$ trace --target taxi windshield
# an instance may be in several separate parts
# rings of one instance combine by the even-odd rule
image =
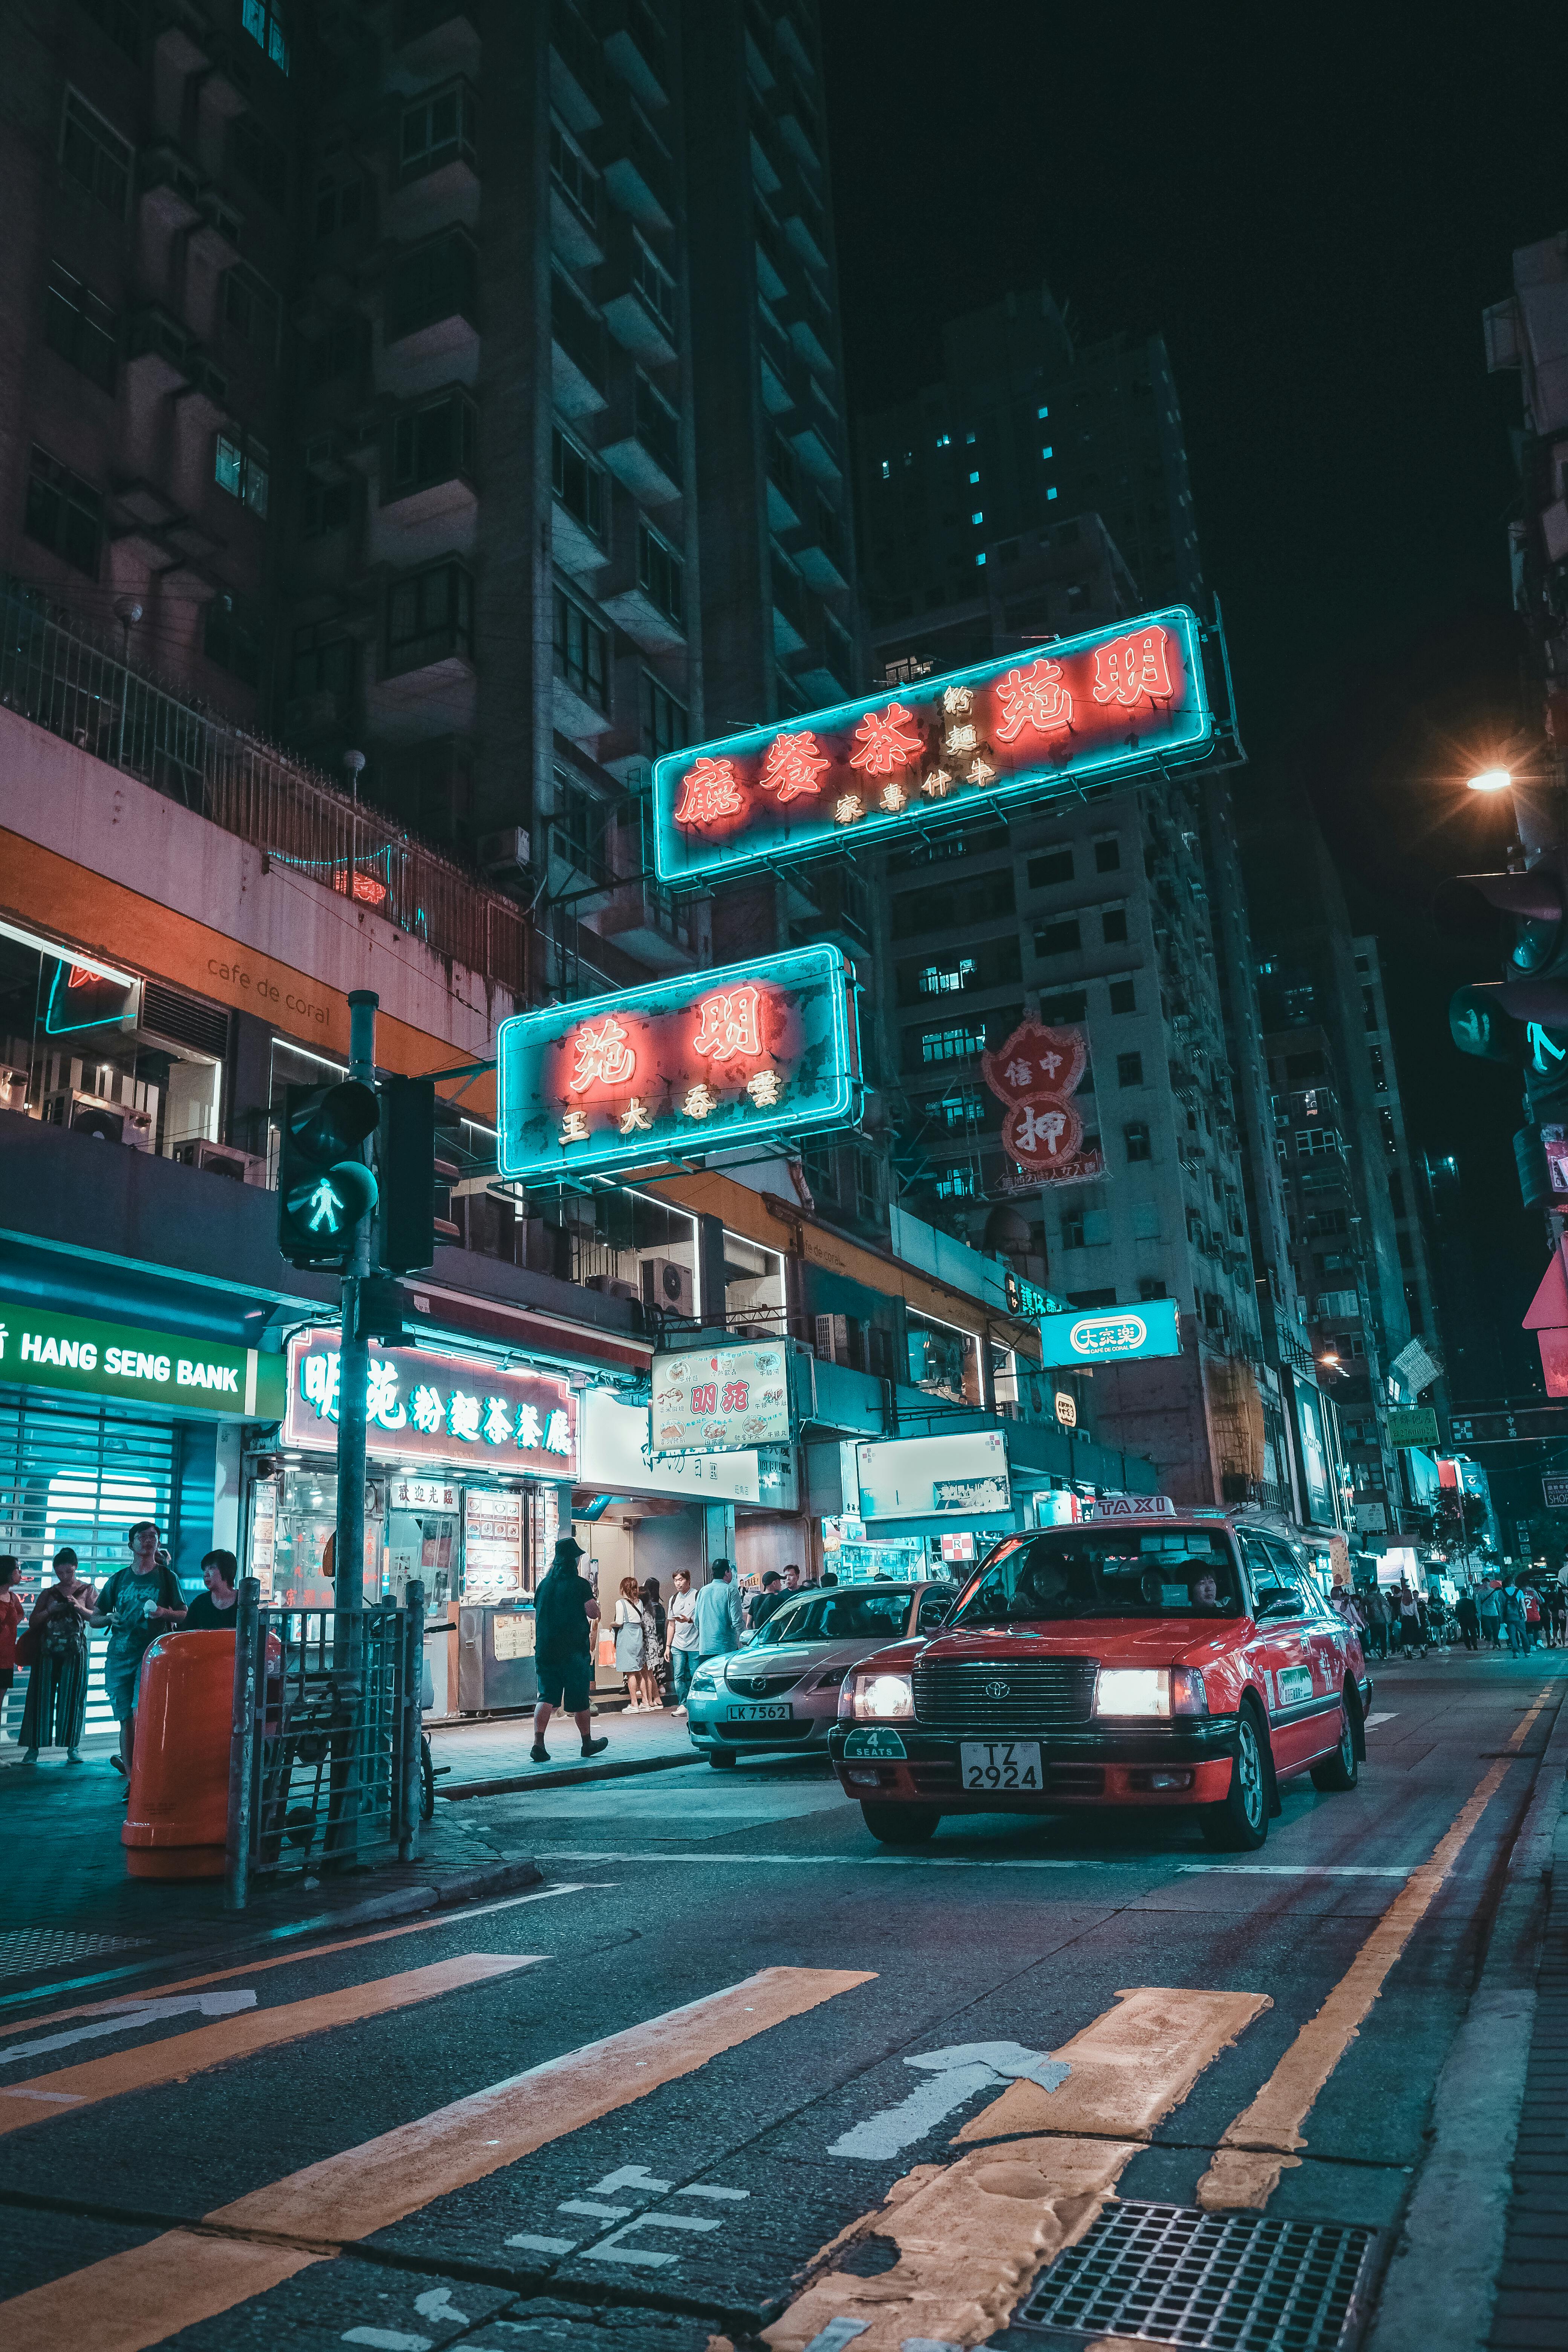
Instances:
[[[828,1589],[780,1609],[766,1620],[752,1647],[795,1642],[816,1642],[868,1638],[883,1643],[903,1636],[909,1619],[911,1595],[910,1588]]]
[[[983,1563],[950,1617],[947,1631],[1020,1621],[1058,1621],[1089,1618],[1235,1617],[1244,1612],[1237,1575],[1225,1536],[1204,1529],[1133,1531],[1084,1527],[1054,1530],[1005,1543]]]

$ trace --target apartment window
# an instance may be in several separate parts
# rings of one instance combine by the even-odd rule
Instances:
[[[275,357],[280,320],[278,294],[253,270],[241,262],[224,273],[224,315],[226,322],[254,345]]]
[[[673,339],[676,330],[676,289],[674,279],[642,239],[634,234],[633,287],[648,309]]]
[[[1040,1015],[1042,1022],[1049,1025],[1080,1023],[1086,1016],[1087,998],[1081,991],[1048,999],[1042,998]]]
[[[216,436],[214,478],[218,487],[246,505],[261,519],[267,518],[269,486],[268,455],[265,446],[236,426],[221,429]]]
[[[1046,958],[1079,950],[1082,943],[1079,920],[1075,917],[1047,925],[1036,930],[1034,945],[1037,956]]]
[[[48,549],[73,568],[95,579],[98,573],[102,530],[101,497],[91,486],[36,446],[30,458],[24,525],[26,535]]]
[[[605,805],[587,792],[568,781],[557,770],[555,775],[556,807],[552,825],[552,844],[555,854],[591,880],[602,880],[608,873],[605,843],[607,814]]]
[[[398,581],[393,585],[388,606],[387,642],[388,675],[400,674],[456,655],[471,661],[473,650],[472,583],[464,567],[449,561]]]
[[[120,219],[125,216],[131,183],[132,148],[75,89],[68,88],[64,102],[58,155],[61,170]]]
[[[1369,1031],[1377,1031],[1381,1026],[1373,992],[1371,987],[1363,987],[1362,993],[1363,1011],[1363,1027]]]
[[[1167,1295],[1166,1285],[1163,1279],[1142,1276],[1139,1279],[1139,1301],[1144,1303],[1163,1299]]]
[[[367,213],[365,180],[357,175],[345,179],[324,173],[317,182],[314,226],[316,237],[324,238],[358,227]]]
[[[400,176],[406,183],[455,162],[462,162],[477,169],[477,108],[474,93],[466,82],[458,81],[425,97],[404,110],[401,128]]]
[[[959,1163],[949,1167],[938,1175],[934,1188],[937,1197],[949,1200],[977,1197],[978,1190],[976,1173],[973,1167],[965,1163]]]
[[[302,341],[299,349],[301,378],[306,389],[314,389],[339,377],[357,372],[364,347],[365,322],[355,313],[347,312],[335,319],[323,334]]]
[[[857,1150],[854,1154],[855,1194],[856,1212],[860,1218],[869,1221],[877,1217],[879,1206],[879,1193],[876,1161],[872,1154],[864,1150]]]
[[[662,467],[673,484],[679,485],[681,478],[679,418],[677,412],[639,369],[636,372],[634,413],[637,436]]]
[[[80,0],[85,12],[132,62],[141,63],[141,10],[137,0]]]
[[[1122,1087],[1141,1087],[1144,1082],[1141,1052],[1120,1054],[1117,1058],[1117,1075],[1119,1086]]]
[[[1124,907],[1104,909],[1101,919],[1102,939],[1105,945],[1124,943],[1128,937],[1127,914]]]
[[[388,275],[385,305],[385,333],[388,341],[393,342],[441,320],[460,315],[474,323],[477,319],[477,249],[462,231],[451,231],[407,252],[395,265]]]
[[[1124,1139],[1127,1160],[1130,1163],[1151,1160],[1152,1157],[1150,1129],[1146,1122],[1134,1122],[1124,1127]]]
[[[1101,873],[1119,870],[1121,863],[1120,836],[1114,835],[1098,837],[1093,844],[1096,871]]]
[[[602,467],[558,427],[552,429],[552,488],[563,507],[598,540],[605,536],[605,476]]]
[[[975,983],[977,977],[977,962],[973,957],[962,957],[943,965],[934,964],[923,968],[917,975],[917,990],[920,994],[928,996],[958,992]]]
[[[646,758],[656,759],[681,747],[688,740],[689,717],[686,708],[651,674],[644,670],[641,677],[641,709],[642,749]]]
[[[1110,988],[1110,1010],[1112,1014],[1129,1014],[1136,1012],[1135,983],[1131,979],[1111,982]]]
[[[1392,1171],[1388,1176],[1388,1187],[1392,1209],[1396,1218],[1403,1219],[1406,1217],[1407,1212],[1402,1175],[1398,1171]]]
[[[583,699],[602,712],[608,710],[608,634],[559,588],[553,592],[553,672]]]
[[[942,1124],[949,1130],[978,1125],[984,1117],[986,1098],[977,1087],[953,1087],[941,1097],[928,1102],[925,1108],[927,1117]]]
[[[647,524],[639,521],[637,534],[638,583],[659,611],[677,625],[683,625],[683,561]]]
[[[395,417],[391,439],[391,487],[396,494],[458,477],[474,474],[477,450],[477,409],[462,393],[450,392],[431,402]]]
[[[560,125],[552,120],[550,133],[551,177],[569,204],[596,233],[599,221],[600,178]]]
[[[1074,855],[1071,845],[1052,849],[1029,859],[1027,876],[1030,887],[1038,887],[1070,882],[1074,879]]]
[[[808,1188],[814,1195],[836,1195],[837,1190],[837,1154],[832,1149],[807,1145],[802,1150],[802,1166]]]
[[[347,527],[353,519],[353,485],[348,481],[331,483],[307,478],[301,492],[300,536],[308,540]]]
[[[47,344],[101,389],[111,391],[115,381],[119,331],[118,314],[62,265],[52,263],[47,293],[45,330]]]
[[[287,152],[281,142],[275,138],[254,115],[245,114],[231,121],[228,131],[229,156],[237,170],[267,201],[280,210],[286,206],[288,191]]]
[[[1374,1090],[1378,1092],[1388,1092],[1388,1086],[1384,1052],[1380,1045],[1369,1047],[1369,1058]]]
[[[255,40],[273,64],[287,77],[289,70],[289,51],[285,26],[286,14],[279,0],[242,0],[241,16],[243,29]]]
[[[355,661],[355,641],[341,635],[319,639],[316,628],[307,626],[296,631],[292,641],[289,689],[292,698],[301,698],[326,691],[345,698],[353,681]]]
[[[920,1033],[920,1058],[922,1065],[931,1065],[952,1060],[968,1058],[981,1052],[985,1045],[984,1023],[958,1024]]]
[[[207,603],[204,614],[204,650],[207,658],[244,683],[254,688],[260,684],[262,655],[262,635],[259,621],[245,614],[231,596],[223,593]]]
[[[1066,1250],[1077,1250],[1085,1247],[1084,1224],[1085,1211],[1075,1207],[1063,1211],[1061,1228],[1062,1247]]]
[[[1328,1153],[1337,1153],[1341,1147],[1341,1138],[1338,1130],[1327,1128],[1298,1131],[1295,1136],[1295,1147],[1299,1155],[1306,1157]]]

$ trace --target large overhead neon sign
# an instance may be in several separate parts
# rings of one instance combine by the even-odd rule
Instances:
[[[528,1012],[503,1023],[498,1034],[500,1174],[516,1181],[552,1181],[734,1150],[765,1139],[853,1123],[858,1115],[861,1070],[853,970],[836,948],[818,944],[743,965],[693,972],[616,994]]]
[[[820,856],[858,842],[983,813],[998,803],[1043,799],[1086,784],[1204,756],[1214,737],[1194,614],[1175,606],[1073,639],[1054,641],[960,671],[664,756],[655,763],[656,856],[660,880],[677,886],[787,858]]]

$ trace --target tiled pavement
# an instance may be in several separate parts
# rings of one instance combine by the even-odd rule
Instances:
[[[1514,2159],[1508,2231],[1489,2340],[1494,2352],[1562,2352],[1568,2344],[1568,1818],[1565,1813],[1557,1829],[1549,1911],[1536,1985],[1537,2005]]]

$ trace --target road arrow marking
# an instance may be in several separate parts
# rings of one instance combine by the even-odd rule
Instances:
[[[867,2160],[885,2160],[921,2139],[957,2108],[980,2093],[1018,2079],[1028,2079],[1052,2092],[1068,2076],[1068,2063],[1011,2042],[958,2045],[904,2058],[906,2066],[929,2072],[930,2077],[902,2102],[865,2119],[828,2146],[828,2154]]]

